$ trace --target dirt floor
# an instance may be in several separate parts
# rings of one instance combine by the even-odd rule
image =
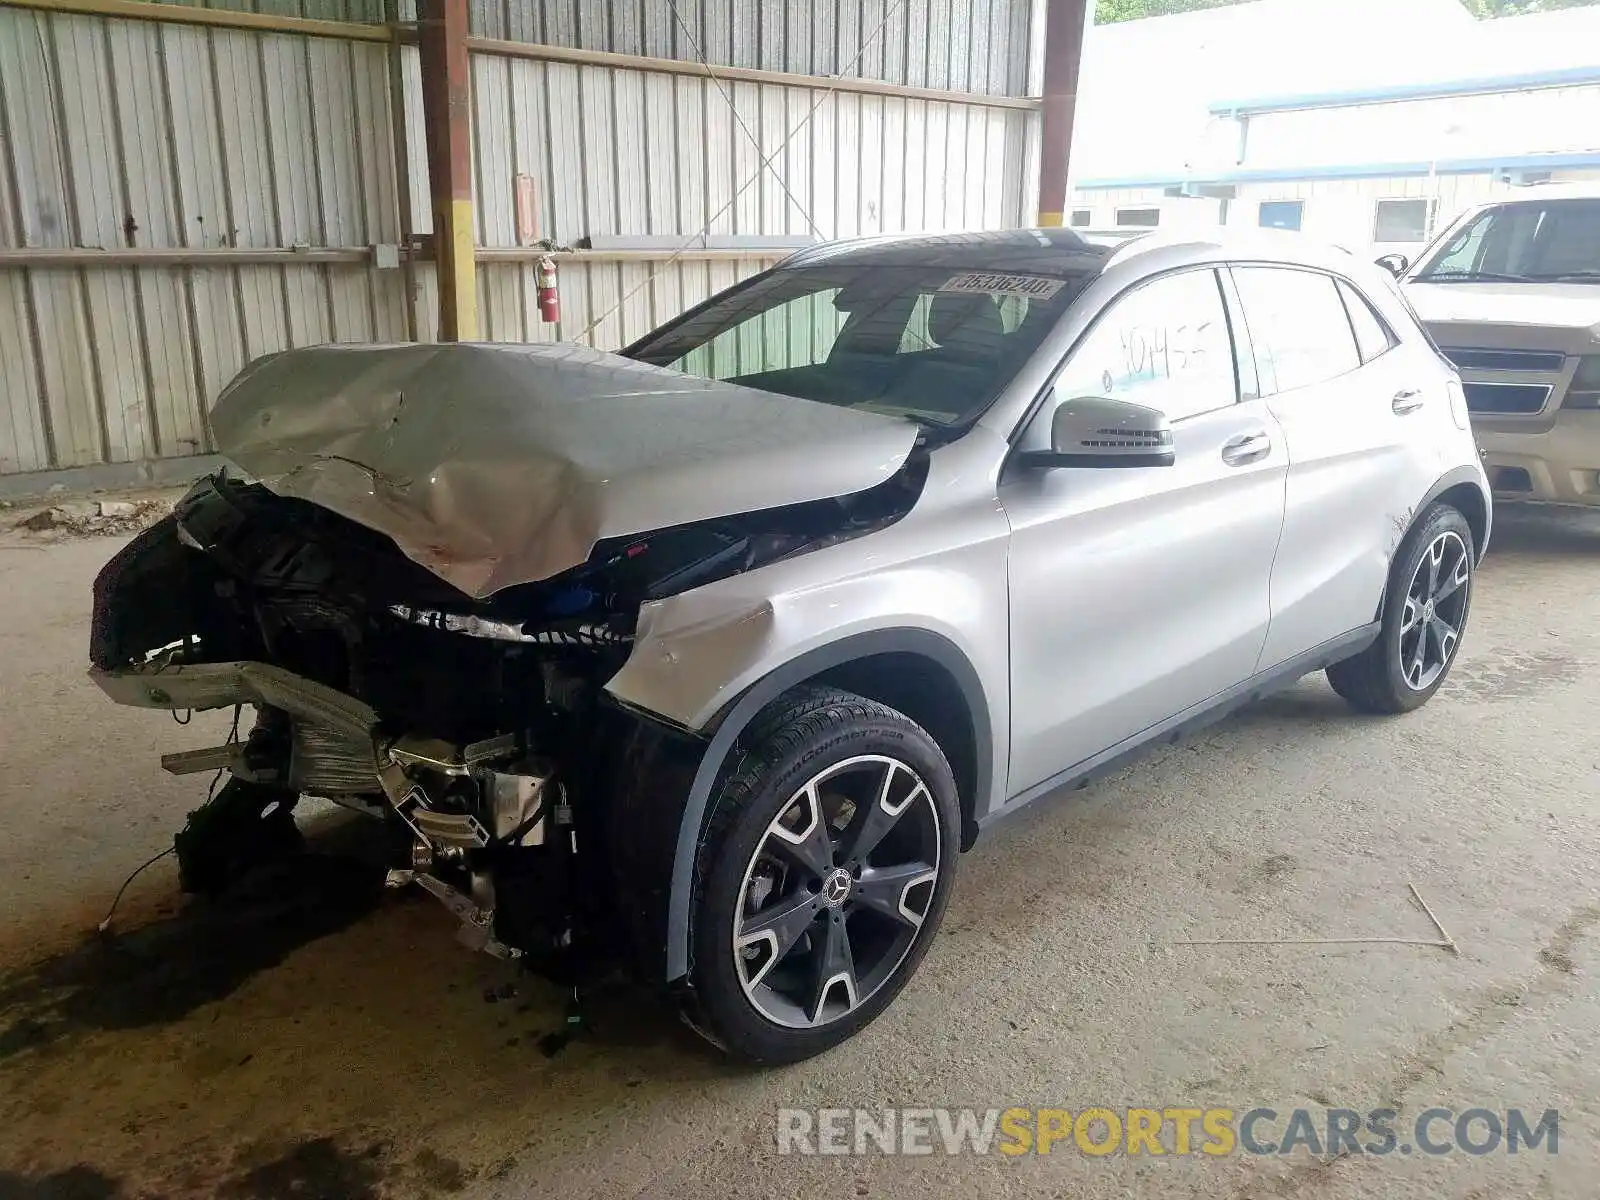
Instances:
[[[123,877],[157,851],[204,794],[204,780],[165,777],[157,753],[221,740],[214,714],[188,724],[106,703],[84,676],[91,577],[121,540],[0,535],[0,914],[0,1198],[373,1197],[1179,1196],[1436,1198],[1593,1197],[1600,1166],[1600,824],[1595,821],[1600,696],[1600,514],[1502,513],[1454,678],[1427,709],[1399,721],[1354,717],[1318,678],[1001,831],[966,858],[945,926],[916,980],[883,1018],[845,1048],[796,1068],[753,1074],[722,1063],[641,994],[618,988],[591,1002],[592,1031],[566,1041],[558,992],[457,946],[448,916],[427,898],[379,894],[346,820],[313,814],[316,854],[212,913],[182,910],[169,858],[130,887],[110,942],[91,935]],[[1047,1157],[799,1158],[776,1153],[778,1106],[1060,1105],[1399,1108],[1407,1118],[1428,1107],[1560,1109],[1560,1150],[1471,1156],[1088,1157],[1064,1147]],[[1434,937],[1406,885],[1413,882],[1461,947],[1459,956],[1427,946],[1174,946],[1192,938]]]

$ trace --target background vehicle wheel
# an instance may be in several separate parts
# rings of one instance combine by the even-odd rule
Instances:
[[[839,690],[804,687],[776,702],[755,719],[714,799],[698,865],[693,921],[694,1026],[737,1057],[763,1063],[795,1062],[837,1045],[874,1019],[894,998],[917,967],[944,914],[959,849],[957,794],[952,772],[940,748],[918,724],[889,707]]]
[[[1402,542],[1391,569],[1380,635],[1364,652],[1328,667],[1327,676],[1335,691],[1358,710],[1388,715],[1411,711],[1426,703],[1444,682],[1455,659],[1468,616],[1475,565],[1473,538],[1469,524],[1459,511],[1445,504],[1434,504]]]

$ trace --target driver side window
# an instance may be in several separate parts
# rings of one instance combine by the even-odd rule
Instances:
[[[1214,269],[1201,269],[1159,277],[1120,297],[1103,313],[1073,353],[1054,386],[1057,397],[1097,396],[1125,400],[1157,409],[1175,421],[1227,407],[1238,400],[1233,348],[1219,283]]]

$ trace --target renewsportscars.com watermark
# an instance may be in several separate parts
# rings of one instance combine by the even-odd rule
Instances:
[[[1010,1157],[1072,1152],[1095,1158],[1113,1155],[1217,1158],[1238,1155],[1414,1155],[1558,1153],[1560,1110],[1547,1109],[1534,1118],[1531,1110],[1431,1107],[1404,1118],[1396,1109],[1300,1108],[1291,1110],[1182,1107],[1144,1108],[903,1108],[867,1109],[829,1108],[778,1108],[776,1115],[776,1141],[779,1154],[822,1155],[998,1155]]]

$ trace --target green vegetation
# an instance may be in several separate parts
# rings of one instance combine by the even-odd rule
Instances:
[[[1096,22],[1102,24],[1213,8],[1244,2],[1244,0],[1096,0]],[[1461,0],[1467,9],[1480,18],[1511,16],[1598,4],[1600,0]]]

